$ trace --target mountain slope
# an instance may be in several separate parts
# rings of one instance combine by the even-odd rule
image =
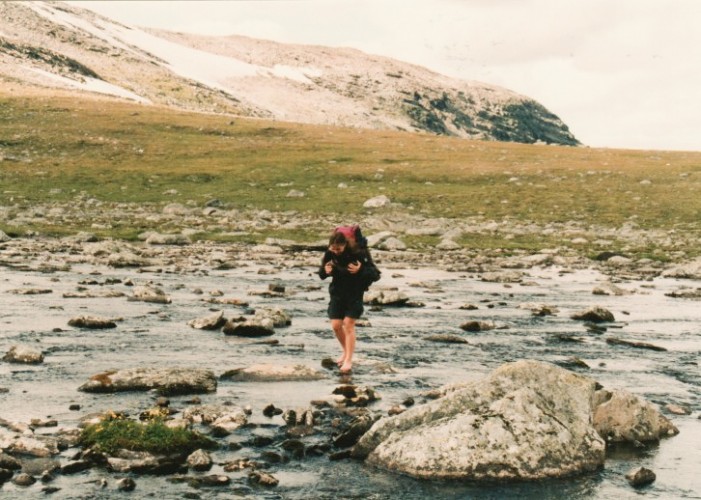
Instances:
[[[530,143],[540,142],[571,145],[580,144],[560,119],[534,100],[495,86],[450,78],[414,65],[383,57],[368,55],[356,50],[287,44],[241,37],[210,37],[129,27],[82,9],[57,2],[1,2],[0,7],[0,82],[109,94],[142,102],[207,112],[218,112],[295,122],[418,131],[469,138]]]

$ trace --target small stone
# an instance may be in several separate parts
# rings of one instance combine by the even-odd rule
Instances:
[[[639,467],[628,472],[625,476],[631,486],[636,487],[640,487],[645,486],[650,484],[656,480],[656,474],[651,470],[643,467]]]

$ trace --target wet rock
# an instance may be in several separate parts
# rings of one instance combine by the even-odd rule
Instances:
[[[330,358],[323,358],[321,362],[321,366],[324,368],[328,370],[334,370],[338,368],[338,364],[337,363],[334,359]]]
[[[49,294],[53,293],[53,290],[49,289],[27,288],[21,289],[13,289],[8,292],[17,295],[32,295]]]
[[[254,469],[258,467],[258,463],[250,460],[249,458],[243,458],[236,460],[223,464],[223,470],[226,472],[237,472],[246,469]]]
[[[633,292],[623,289],[611,283],[607,283],[601,285],[594,288],[592,292],[593,295],[616,296],[620,296],[629,295],[633,293]]]
[[[66,475],[75,474],[92,468],[94,464],[92,462],[84,460],[79,460],[77,461],[70,462],[62,466],[60,469],[61,474]]]
[[[62,294],[63,298],[75,299],[88,298],[117,298],[124,297],[125,293],[114,290],[96,290],[98,291],[78,292],[66,292]]]
[[[220,487],[227,486],[231,483],[231,479],[227,476],[222,474],[211,474],[211,475],[188,477],[187,482],[190,486],[194,488],[209,487]]]
[[[230,370],[221,375],[221,379],[236,381],[240,382],[245,381],[268,382],[291,381],[307,381],[320,380],[326,378],[326,374],[305,365],[285,365],[263,364],[258,364],[243,368]]]
[[[578,320],[588,321],[596,323],[605,322],[611,322],[615,321],[614,315],[608,310],[602,307],[598,306],[594,306],[585,310],[577,312],[571,315],[571,319]]]
[[[464,304],[459,307],[459,309],[464,310],[477,310],[480,308],[476,305],[467,303],[469,304]]]
[[[0,431],[0,449],[1,449],[13,455],[25,455],[35,457],[47,457],[55,455],[59,453],[56,439],[42,437],[20,436],[12,434],[6,434]]]
[[[350,449],[347,449],[332,453],[329,456],[329,460],[332,461],[337,461],[344,460],[352,458],[352,450]]]
[[[691,299],[701,299],[701,288],[692,289],[690,288],[684,288],[670,292],[664,294],[666,296],[674,298]]]
[[[400,414],[407,410],[403,407],[398,405],[395,405],[388,410],[388,415],[391,416]]]
[[[638,488],[648,485],[652,483],[656,480],[656,474],[651,470],[643,467],[639,467],[628,472],[625,476],[631,486]]]
[[[656,351],[667,351],[667,349],[663,347],[643,342],[629,341],[617,338],[612,337],[606,339],[606,342],[611,345],[617,345],[636,348],[646,349]]]
[[[90,380],[77,389],[81,391],[95,393],[108,393],[128,391],[146,391],[154,389],[160,394],[165,396],[186,394],[215,392],[217,387],[217,380],[211,371],[200,369],[172,368],[137,368],[114,371],[108,371],[92,376]]]
[[[364,294],[364,302],[369,305],[377,305],[389,307],[400,307],[406,305],[410,298],[404,293],[394,290],[372,290]]]
[[[11,470],[0,467],[0,487],[7,481],[11,479],[15,473]]]
[[[373,388],[366,386],[342,385],[334,389],[333,394],[340,396],[340,399],[337,400],[338,404],[348,407],[364,407],[380,398],[374,390]]]
[[[156,474],[156,475],[169,474],[184,472],[186,468],[183,464],[184,457],[180,455],[157,455],[146,452],[138,452],[126,450],[120,450],[113,456],[107,457],[108,467],[113,471],[119,473]]]
[[[26,364],[41,364],[44,360],[44,355],[40,350],[26,345],[13,345],[1,360],[9,363]]]
[[[467,340],[457,335],[445,334],[439,334],[435,335],[431,335],[424,337],[425,340],[433,342],[442,343],[463,344],[467,344],[468,342]]]
[[[186,462],[189,468],[196,471],[206,471],[210,469],[213,465],[213,461],[210,455],[206,451],[199,449],[194,452],[187,457]]]
[[[22,487],[27,487],[33,485],[38,480],[32,476],[26,473],[20,473],[11,480],[16,485]]]
[[[481,280],[485,282],[496,283],[520,283],[523,279],[523,273],[515,271],[508,271],[504,272],[489,272],[481,274]]]
[[[541,317],[555,315],[560,311],[555,307],[544,304],[528,303],[523,303],[519,304],[519,308],[529,310],[533,316],[537,316]]]
[[[420,406],[412,407],[400,415],[382,418],[364,435],[353,449],[353,456],[366,459],[368,463],[390,470],[421,478],[442,479],[537,479],[568,476],[578,472],[592,471],[602,467],[605,455],[605,443],[591,424],[591,403],[596,385],[594,381],[547,363],[531,361],[520,361],[502,366],[484,379],[452,388],[444,397]]]
[[[245,337],[256,337],[269,336],[275,333],[273,320],[269,318],[262,319],[256,318],[241,318],[228,320],[222,330],[224,334]]]
[[[291,427],[298,426],[313,427],[315,423],[314,412],[310,409],[299,408],[297,409],[290,409],[283,412],[282,417],[286,424]]]
[[[0,469],[8,470],[12,471],[21,469],[22,465],[20,461],[15,458],[0,451]]]
[[[226,322],[226,318],[224,318],[224,311],[219,311],[205,317],[192,320],[188,322],[189,326],[196,329],[207,330],[215,330],[221,328]]]
[[[52,474],[55,472],[60,470],[61,464],[57,459],[44,457],[32,458],[22,457],[22,471],[33,476],[41,476],[45,474]]]
[[[116,486],[117,490],[122,491],[131,492],[129,491],[134,491],[136,487],[136,483],[133,479],[129,478],[123,478],[116,481]]]
[[[71,319],[67,322],[69,326],[88,329],[107,329],[116,328],[116,323],[111,319],[100,317],[83,315]]]
[[[268,417],[272,417],[276,415],[279,415],[283,413],[283,410],[274,406],[273,404],[268,404],[263,410],[263,414]]]
[[[358,441],[371,427],[375,421],[370,415],[365,414],[357,417],[352,420],[346,429],[333,438],[333,445],[338,448],[346,448],[355,445]]]
[[[266,487],[274,487],[279,484],[279,480],[270,474],[260,471],[255,470],[248,474],[248,479],[249,483],[258,485]]]
[[[247,412],[243,409],[235,406],[213,405],[205,405],[188,408],[183,412],[183,418],[188,421],[211,426],[213,434],[219,437],[222,437],[230,434],[237,429],[247,424],[248,420]]]
[[[132,296],[127,299],[130,301],[140,301],[149,303],[166,304],[170,304],[171,300],[162,289],[148,285],[138,286],[133,288]]]
[[[691,415],[691,409],[688,407],[670,403],[665,405],[665,409],[670,413],[676,415]]]
[[[568,369],[575,368],[590,369],[589,365],[578,357],[573,356],[562,361],[557,362],[558,365]]]
[[[257,309],[253,317],[254,321],[265,323],[271,321],[274,328],[283,328],[292,324],[292,318],[290,314],[283,309],[278,307],[279,308],[271,308]],[[284,294],[284,286],[281,292],[279,286],[274,286],[272,289],[279,292]]]
[[[676,435],[679,431],[673,423],[661,414],[656,406],[628,392],[621,390],[608,391],[602,389],[596,392],[596,400],[593,415],[593,424],[599,434],[609,442],[626,442],[633,443],[637,441],[642,442],[657,441],[662,438]]]
[[[460,328],[466,331],[471,332],[475,332],[486,331],[494,329],[496,326],[493,322],[487,321],[480,321],[472,320],[464,323],[460,325]]]
[[[668,277],[686,279],[701,279],[701,258],[697,258],[696,260],[674,266],[662,272],[662,277]]]

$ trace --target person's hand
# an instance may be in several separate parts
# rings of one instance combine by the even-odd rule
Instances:
[[[325,264],[324,269],[327,275],[331,274],[333,269],[333,262],[331,261],[329,261]]]
[[[357,262],[350,263],[348,266],[348,270],[350,274],[354,274],[358,273],[362,265],[360,262],[356,261]]]

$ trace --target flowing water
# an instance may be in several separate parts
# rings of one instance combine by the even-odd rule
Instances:
[[[550,499],[701,498],[701,372],[701,309],[698,301],[664,296],[682,286],[701,287],[701,282],[658,279],[617,283],[631,294],[616,296],[592,295],[593,288],[607,281],[607,277],[591,269],[530,268],[519,284],[481,282],[478,274],[393,265],[375,287],[395,287],[423,306],[365,310],[370,325],[358,328],[357,357],[350,378],[326,370],[327,378],[319,381],[266,383],[220,381],[216,393],[200,396],[203,403],[229,403],[252,406],[254,433],[265,434],[283,425],[282,417],[265,418],[261,410],[270,403],[282,409],[309,407],[310,401],[327,398],[342,383],[371,386],[382,397],[371,408],[384,411],[412,396],[420,402],[422,393],[445,384],[479,379],[503,363],[527,358],[563,364],[577,357],[590,367],[571,368],[595,379],[608,388],[626,389],[663,407],[670,402],[691,408],[691,415],[669,415],[681,433],[641,452],[610,453],[603,471],[575,478],[528,483],[425,482],[377,470],[353,460],[330,461],[326,456],[290,460],[267,468],[281,483],[269,490],[248,486],[244,473],[226,473],[233,481],[228,487],[197,489],[156,476],[136,476],[137,490],[121,494],[114,487],[115,476],[97,468],[72,476],[60,476],[50,485],[61,489],[52,496],[62,498],[302,498],[517,498]],[[154,405],[151,393],[85,394],[76,389],[92,375],[110,369],[156,366],[204,367],[217,374],[258,363],[303,364],[322,370],[320,360],[340,353],[326,321],[327,283],[319,280],[314,266],[304,264],[272,266],[253,261],[222,270],[196,266],[155,270],[117,269],[77,261],[69,270],[41,271],[37,262],[0,269],[0,355],[16,344],[34,345],[45,353],[45,361],[38,365],[0,364],[0,400],[0,418],[17,422],[53,418],[64,428],[75,428],[83,415],[113,409],[136,415]],[[186,322],[223,309],[227,318],[264,307],[281,307],[292,315],[292,326],[276,329],[277,346],[189,327]],[[569,315],[593,305],[609,308],[617,320],[603,332],[595,333]],[[161,305],[129,301],[133,284],[153,283],[169,294],[173,303]],[[116,329],[84,330],[68,326],[68,319],[82,315],[120,318]],[[658,480],[640,491],[630,487],[623,475],[638,465],[651,468]],[[0,498],[43,497],[41,482],[24,489],[8,482],[0,487]],[[246,447],[238,451],[221,449],[212,453],[216,465],[243,457],[255,458],[263,450]],[[64,292],[113,290],[127,294],[116,298],[63,298]],[[212,304],[204,301],[217,292],[249,302],[248,307]],[[459,328],[467,320],[493,321],[498,328],[470,334]],[[667,351],[611,345],[605,341],[611,337],[653,344]],[[538,317],[519,304],[540,303],[559,309],[555,315]],[[467,339],[467,345],[430,342],[425,336],[450,333]],[[264,293],[272,283],[285,286],[285,298],[266,297]],[[182,409],[191,396],[171,397],[171,407]],[[47,289],[52,293],[23,295],[12,290]],[[71,448],[58,457],[63,463],[77,451]],[[102,489],[95,481],[107,477],[109,485]],[[206,474],[223,473],[220,464]],[[473,311],[462,307],[467,303],[479,306]],[[226,440],[243,439],[234,434]],[[79,411],[68,410],[77,403]]]

